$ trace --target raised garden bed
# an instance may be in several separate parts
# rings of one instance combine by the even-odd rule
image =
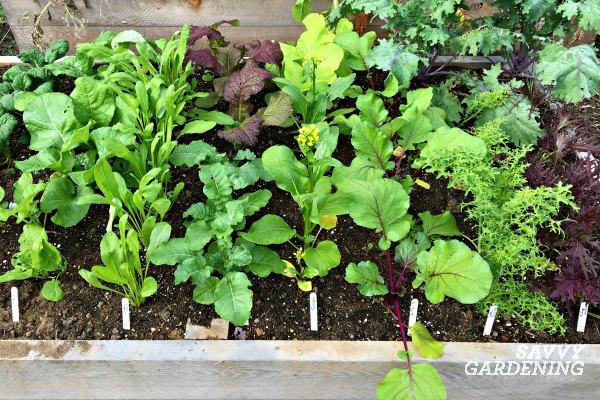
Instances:
[[[166,42],[150,42],[131,30],[80,45],[76,58],[56,60],[67,51],[60,41],[44,53],[22,54],[25,64],[5,74],[4,120],[14,120],[5,154],[8,167],[0,170],[2,218],[11,221],[1,226],[0,273],[16,274],[28,265],[40,280],[0,283],[0,304],[10,304],[10,286],[19,287],[21,322],[11,323],[10,307],[0,308],[0,340],[0,354],[0,372],[14,368],[26,377],[30,368],[53,368],[55,376],[65,373],[81,379],[84,397],[92,396],[98,386],[94,368],[114,392],[108,397],[129,397],[156,389],[146,381],[159,370],[178,389],[158,392],[172,398],[195,397],[202,386],[204,398],[371,398],[385,373],[396,367],[377,389],[379,399],[411,397],[396,386],[409,385],[400,367],[417,373],[416,399],[442,399],[447,395],[428,365],[436,367],[451,398],[469,398],[484,393],[514,399],[507,387],[519,388],[520,398],[535,398],[541,393],[591,393],[598,368],[600,333],[593,306],[585,333],[577,332],[579,301],[595,302],[594,269],[598,261],[596,213],[600,199],[597,172],[598,135],[593,98],[577,108],[566,103],[594,95],[593,73],[577,77],[589,90],[568,88],[560,80],[550,83],[536,64],[559,68],[562,61],[520,50],[476,59],[490,70],[466,74],[455,56],[442,57],[437,48],[428,60],[415,58],[387,39],[374,48],[375,34],[356,35],[347,20],[338,21],[335,33],[326,30],[324,17],[312,13],[303,21],[308,31],[294,47],[266,41],[235,48],[216,29],[198,27],[171,39],[172,58],[160,57]],[[472,375],[473,363],[495,362],[565,361],[568,350],[577,366],[556,374]],[[182,339],[187,324],[207,325],[218,315],[232,321],[228,342],[145,341],[149,339]],[[567,48],[556,45],[566,60],[576,52],[600,70],[592,46]],[[501,305],[490,335],[481,336],[488,306]],[[319,331],[312,331],[308,291],[317,294]],[[44,396],[37,388],[11,386],[6,397]],[[132,305],[130,329],[122,330],[121,299],[125,295]],[[430,365],[404,345],[409,324],[420,354],[436,359]],[[417,323],[404,324],[413,299],[420,301]],[[248,386],[226,384],[236,365]],[[174,93],[183,93],[170,108],[155,102]],[[186,47],[204,36],[213,50]],[[459,11],[445,15],[452,24],[462,24]],[[391,64],[381,53],[392,49],[396,58]],[[266,391],[263,382],[288,382],[288,388],[276,383]],[[64,397],[57,385],[45,392]],[[561,343],[520,347],[517,343]],[[147,151],[158,139],[162,150]],[[196,371],[203,371],[202,380],[189,378]],[[194,67],[182,63],[184,55],[194,61]],[[38,90],[42,75],[50,85]],[[138,382],[126,388],[120,382]]]

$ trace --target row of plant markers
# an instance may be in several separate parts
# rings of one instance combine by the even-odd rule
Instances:
[[[545,137],[532,101],[537,93],[575,103],[596,93],[600,66],[591,45],[567,49],[554,42],[537,54],[526,53],[542,40],[543,32],[530,32],[531,25],[505,27],[506,20],[467,21],[459,0],[427,0],[431,13],[423,13],[418,1],[341,1],[323,14],[310,14],[310,1],[297,1],[293,11],[307,28],[295,45],[266,41],[237,46],[227,42],[217,30],[219,26],[183,28],[169,40],[148,41],[135,31],[104,32],[93,42],[78,45],[75,57],[55,62],[67,52],[66,40],[58,41],[44,53],[34,49],[19,56],[26,63],[6,70],[1,86],[0,149],[21,174],[14,186],[14,195],[0,206],[0,220],[23,224],[19,251],[12,259],[13,269],[0,276],[0,282],[32,278],[47,278],[41,294],[51,302],[63,299],[59,276],[68,266],[58,249],[49,242],[44,225],[48,214],[56,225],[71,227],[82,221],[93,203],[105,206],[108,227],[100,245],[102,264],[78,272],[92,286],[118,294],[138,307],[158,290],[150,265],[175,265],[174,284],[190,281],[195,285],[194,301],[213,306],[221,317],[240,326],[248,319],[254,299],[248,274],[265,277],[275,272],[297,280],[299,289],[310,292],[312,278],[325,276],[343,261],[335,241],[319,239],[321,231],[335,228],[339,215],[349,215],[356,225],[373,230],[380,238],[377,246],[387,260],[382,267],[370,260],[345,265],[346,278],[363,296],[385,296],[384,302],[397,323],[405,346],[398,354],[407,367],[393,369],[377,387],[377,398],[446,399],[445,385],[431,364],[413,364],[399,302],[410,278],[413,289],[423,286],[427,299],[436,305],[448,297],[487,311],[492,304],[533,329],[564,333],[563,319],[555,304],[539,291],[532,291],[524,277],[538,277],[556,266],[538,239],[540,232],[561,236],[566,216],[572,221],[583,200],[565,179],[532,185],[526,160],[539,139]],[[429,172],[470,194],[461,206],[477,227],[477,238],[468,238],[459,231],[452,213],[408,215],[411,189],[422,170]],[[185,237],[171,237],[171,227],[164,219],[184,186],[171,171],[183,165],[198,169],[205,201],[193,205],[184,213]],[[446,43],[460,54],[507,51],[510,66],[495,65],[481,75],[431,67]],[[273,193],[251,188],[260,181],[272,181],[297,204],[304,220],[300,230],[293,229],[281,216],[261,213]],[[282,126],[295,134],[295,148],[275,144],[258,156],[248,149],[258,143],[261,127]],[[359,35],[345,15],[367,12],[384,20],[391,37],[377,41],[374,32]],[[430,359],[443,355],[443,345],[433,339],[422,323],[411,325],[412,340],[421,355]],[[181,137],[212,132],[234,144],[233,158],[200,139],[178,144]],[[350,165],[344,165],[334,157],[338,141],[349,139],[356,153]],[[551,37],[563,26],[567,35],[573,11],[553,12]],[[20,141],[27,144],[32,154],[27,160],[11,160],[11,145]],[[296,249],[291,263],[270,247],[285,244]],[[526,21],[534,16],[521,4],[510,11]],[[69,94],[58,90],[65,77],[74,79],[75,87]],[[197,50],[189,46],[206,37],[210,47]],[[572,76],[570,63],[584,63],[577,77]],[[376,80],[376,70],[390,73],[383,83]],[[52,173],[47,181],[36,177],[43,169]],[[580,23],[600,24],[583,14]],[[413,29],[400,29],[410,16]],[[593,172],[591,155],[582,162]],[[572,290],[565,298],[587,294]],[[431,29],[438,29],[437,43],[431,36]],[[15,129],[22,118],[26,131]],[[530,75],[535,60],[538,76]],[[412,168],[412,175],[406,175],[404,166]],[[104,64],[94,69],[94,59]]]

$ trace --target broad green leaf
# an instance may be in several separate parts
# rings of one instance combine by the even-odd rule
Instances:
[[[62,147],[63,143],[67,141],[67,138],[79,125],[73,113],[73,102],[70,97],[62,93],[47,93],[41,95],[31,102],[23,114],[23,120],[27,128],[31,135],[30,148],[33,150],[40,151],[50,147]]]
[[[412,374],[406,369],[393,368],[377,386],[376,393],[378,400],[447,400],[447,394],[445,386],[441,378],[436,370],[432,365],[424,363],[411,364]]]
[[[4,153],[5,150],[9,141],[10,134],[11,134],[18,124],[18,120],[12,114],[8,113],[3,113],[5,114],[0,115],[0,153]]]
[[[151,296],[152,295],[157,292],[158,286],[156,280],[152,277],[146,277],[143,282],[140,293],[142,297],[146,298]]]
[[[456,224],[456,220],[450,211],[447,211],[442,214],[434,216],[428,211],[427,212],[418,214],[423,223],[423,231],[428,236],[438,235],[445,236],[461,236],[461,233]]]
[[[150,241],[147,250],[147,255],[148,257],[158,248],[169,240],[171,232],[171,225],[166,222],[158,222],[153,228],[150,235]]]
[[[217,277],[210,276],[200,282],[199,282],[194,290],[193,295],[193,300],[201,304],[209,305],[214,303],[216,298],[215,294],[216,288],[220,281]]]
[[[280,216],[269,214],[264,216],[253,224],[248,232],[239,232],[241,237],[253,243],[262,245],[281,244],[286,242],[292,238],[296,233]]]
[[[299,289],[305,292],[308,292],[312,291],[312,283],[309,279],[309,281],[298,280],[297,283]]]
[[[412,341],[422,357],[430,359],[435,359],[442,356],[444,354],[443,347],[443,343],[433,339],[426,327],[421,322],[417,322],[410,326]]]
[[[201,166],[199,174],[200,180],[204,183],[203,192],[210,200],[223,201],[229,199],[233,190],[232,184],[228,177],[226,167],[224,164],[218,163],[206,165]]]
[[[156,265],[174,265],[181,262],[190,257],[194,256],[187,238],[173,238],[168,241],[159,247],[149,255],[149,258],[152,263]]]
[[[341,260],[341,256],[338,247],[333,241],[326,240],[318,243],[316,247],[310,247],[305,249],[304,261],[308,267],[316,270],[322,278],[329,273],[329,270],[338,266]]]
[[[249,216],[253,215],[262,208],[267,205],[272,195],[270,191],[266,189],[262,189],[255,192],[245,194],[238,199],[242,201],[247,200],[247,201],[243,203],[244,215]]]
[[[60,301],[64,297],[64,293],[60,286],[60,281],[56,279],[48,281],[44,283],[41,293],[44,298],[49,301],[56,302]]]
[[[178,145],[171,154],[169,161],[175,166],[180,166],[184,165],[191,167],[203,162],[217,157],[218,153],[214,147],[201,140],[197,140],[187,145]]]
[[[355,125],[352,130],[352,137],[351,142],[355,149],[357,157],[361,157],[367,159],[376,168],[380,168],[383,172],[393,167],[393,163],[390,159],[393,152],[393,146],[391,141],[380,129],[373,127],[362,122]]]
[[[388,289],[382,277],[379,272],[378,266],[374,263],[370,261],[361,261],[359,264],[351,263],[346,267],[345,280],[350,283],[358,284],[358,291],[364,296],[384,295],[388,293]]]
[[[90,204],[79,204],[78,200],[83,197],[94,193],[93,189],[87,186],[81,186],[75,187],[70,179],[66,177],[61,177],[50,180],[42,197],[40,203],[40,207],[43,212],[48,213],[57,210],[54,216],[50,219],[59,226],[69,227],[73,226],[80,222],[88,212]]]
[[[419,56],[405,49],[403,45],[391,39],[381,39],[378,45],[371,49],[367,62],[369,67],[375,66],[384,71],[390,72],[397,78],[400,89],[408,88],[412,79],[417,73],[420,60]]]
[[[403,148],[407,150],[415,150],[415,144],[424,142],[427,138],[427,136],[433,129],[432,125],[428,117],[422,112],[418,111],[416,106],[405,111],[401,118],[406,122],[400,128],[399,133],[400,139],[397,143]]]
[[[492,275],[488,263],[478,254],[470,249],[467,245],[456,240],[447,241],[437,240],[429,251],[420,253],[417,257],[417,261],[415,269],[416,277],[412,284],[415,289],[425,282],[425,294],[428,300],[434,304],[440,303],[447,295],[464,304],[473,304],[484,298],[489,292],[492,281]]]
[[[204,133],[210,130],[216,126],[216,122],[212,121],[196,120],[187,123],[179,135],[182,136],[186,134],[199,134]]]
[[[498,119],[502,120],[501,128],[510,138],[513,144],[520,146],[531,144],[536,144],[539,138],[545,136],[545,131],[541,129],[540,124],[537,120],[539,117],[539,111],[533,109],[531,104],[528,99],[522,96],[512,96],[509,103],[492,109],[487,109],[482,112],[476,121],[476,125],[480,126]]]
[[[357,98],[356,105],[360,112],[361,120],[368,122],[375,127],[379,127],[386,121],[388,114],[382,99],[377,96],[375,92],[369,91],[368,93]]]
[[[359,71],[366,71],[368,68],[367,60],[371,49],[372,48],[376,38],[376,33],[372,31],[366,32],[364,35],[360,36],[355,31],[351,31],[347,32],[338,33],[333,41],[345,50],[346,56],[345,62],[352,70]]]
[[[184,260],[178,265],[174,275],[175,279],[173,284],[177,285],[191,278],[192,282],[196,284],[200,284],[210,277],[212,271],[211,267],[206,265],[206,259],[199,255]]]
[[[552,86],[552,93],[567,102],[577,104],[585,98],[592,98],[600,89],[600,62],[596,55],[596,50],[593,46],[583,45],[566,48],[557,43],[546,45],[539,55],[539,61],[536,66],[536,71],[539,75],[540,80],[543,84]]]
[[[274,178],[276,183],[279,188],[288,192],[295,196],[306,193],[308,185],[307,167],[297,160],[292,150],[285,146],[278,145],[271,147],[264,152],[262,156],[262,163],[265,170]]]
[[[296,1],[292,8],[292,13],[294,18],[297,22],[301,22],[307,15],[311,13],[312,9],[312,0],[296,0]]]
[[[185,236],[188,241],[189,246],[191,250],[196,251],[202,250],[210,241],[212,238],[214,233],[211,228],[206,221],[195,221],[187,227]]]
[[[290,96],[283,92],[271,97],[268,105],[262,115],[263,125],[268,126],[283,126],[293,112],[293,109]]]
[[[280,274],[284,272],[285,265],[277,253],[263,246],[254,246],[250,251],[252,255],[252,260],[247,268],[256,275],[263,278],[268,276],[272,273]]]
[[[85,125],[94,120],[96,128],[108,126],[112,120],[116,107],[113,95],[107,84],[101,81],[88,77],[80,77],[75,82],[75,88],[70,96],[73,100],[73,109],[74,115],[81,125]]]
[[[429,87],[431,88],[427,88],[412,90],[407,93],[407,104],[400,106],[400,111],[404,113],[406,111],[411,108],[415,109],[419,112],[424,112],[428,109],[431,104],[433,97],[433,88]]]
[[[250,281],[244,273],[240,272],[230,272],[225,275],[218,284],[215,289],[215,309],[222,318],[240,327],[249,319],[252,306],[252,301],[253,295],[252,291],[247,288],[251,286]]]

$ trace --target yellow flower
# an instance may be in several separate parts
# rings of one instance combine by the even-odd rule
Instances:
[[[319,135],[320,130],[316,126],[315,124],[310,124],[299,129],[299,134],[296,140],[302,145],[306,145],[310,147],[314,146],[319,140]]]
[[[322,60],[320,59],[316,53],[307,53],[304,58],[303,65],[305,65],[309,62],[312,69],[314,65],[318,66],[321,62]]]

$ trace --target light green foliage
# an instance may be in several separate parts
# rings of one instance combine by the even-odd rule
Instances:
[[[571,18],[576,17],[580,27],[586,30],[593,30],[600,31],[600,3],[594,0],[567,0],[559,5],[556,11],[562,14],[563,17],[570,20]]]
[[[291,237],[295,234],[280,217],[267,215],[255,223],[248,233],[239,232],[245,228],[246,218],[256,213],[268,203],[272,193],[263,189],[234,198],[234,190],[244,189],[254,184],[259,179],[260,171],[255,156],[247,150],[239,152],[233,161],[229,161],[213,147],[200,141],[180,146],[181,151],[174,152],[172,157],[183,163],[199,163],[199,178],[203,184],[203,192],[208,200],[193,205],[184,213],[184,217],[191,218],[184,238],[172,238],[147,254],[154,264],[178,265],[175,274],[175,285],[190,280],[195,284],[194,300],[203,304],[214,304],[217,312],[221,317],[240,326],[249,318],[252,305],[252,293],[246,273],[251,272],[262,278],[272,273],[282,273],[285,265],[274,251],[250,242],[254,239],[259,243],[278,241],[282,235]]]
[[[9,217],[14,217],[17,224],[24,222],[29,224],[41,226],[39,218],[41,213],[39,207],[39,199],[37,199],[39,193],[43,192],[46,186],[45,182],[39,182],[34,184],[32,173],[23,173],[19,179],[14,184],[14,191],[13,200],[15,207],[11,209],[6,209],[4,203],[0,208],[0,221],[7,221]],[[2,189],[0,199],[1,202],[4,195],[4,191]]]
[[[592,97],[600,90],[600,62],[596,55],[596,50],[593,46],[583,45],[566,48],[557,43],[545,47],[539,54],[539,62],[536,66],[536,71],[539,75],[541,82],[552,87],[552,94],[567,102],[575,104]],[[600,4],[597,11],[600,12]],[[600,26],[600,17],[598,19]]]
[[[499,50],[511,51],[512,50],[515,37],[514,33],[506,29],[492,26],[485,26],[467,32],[461,36],[456,38],[456,46],[460,49],[460,53],[464,55],[471,55],[475,56],[481,54],[486,55],[490,55]]]
[[[456,240],[446,241],[436,240],[432,248],[426,252],[421,252],[417,257],[415,272],[417,278],[412,282],[415,289],[425,282],[425,294],[428,300],[434,304],[440,303],[446,295],[466,304],[473,304],[483,299],[489,292],[492,281],[492,274],[489,266],[480,255],[473,251],[466,245]]]
[[[457,227],[455,218],[449,210],[439,215],[432,215],[428,210],[427,212],[418,214],[418,215],[422,222],[423,226],[423,231],[426,236],[431,236],[435,235],[444,236],[460,236],[461,234]]]
[[[405,47],[405,46],[390,39],[382,39],[377,46],[372,49],[367,60],[369,67],[376,67],[384,71],[390,72],[397,80],[400,88],[407,88],[410,84],[411,79],[416,76],[421,58]]]
[[[19,239],[20,249],[13,257],[11,261],[13,269],[6,272],[0,276],[0,283],[16,280],[22,280],[32,278],[50,279],[50,281],[46,282],[42,290],[42,295],[46,300],[53,301],[58,301],[62,299],[64,294],[60,287],[60,282],[57,277],[66,269],[66,263],[62,256],[56,247],[49,242],[45,229],[38,225],[32,224],[27,224],[23,226],[23,231]]]
[[[432,337],[426,327],[421,322],[417,322],[410,326],[411,332],[411,336],[413,343],[418,350],[420,355],[429,359],[435,359],[442,356],[444,353],[443,348],[443,344]]]
[[[534,329],[548,329],[548,321],[555,321],[551,331],[559,330],[561,318],[557,310],[548,306],[549,302],[541,303],[534,318],[529,308],[516,308],[511,296],[521,296],[526,299],[531,297],[526,285],[512,285],[512,289],[523,289],[522,293],[512,291],[510,296],[495,295],[506,282],[521,282],[528,273],[538,277],[551,265],[536,238],[537,229],[544,227],[557,234],[561,233],[560,222],[554,219],[563,206],[575,207],[568,186],[559,183],[553,188],[543,186],[535,189],[527,187],[524,172],[527,165],[522,160],[530,147],[514,149],[508,145],[508,137],[500,130],[500,121],[494,121],[475,130],[477,143],[485,143],[487,152],[473,151],[467,144],[424,154],[416,161],[430,171],[441,177],[452,177],[449,186],[457,184],[463,187],[473,196],[473,200],[465,202],[463,206],[469,218],[477,222],[479,231],[477,240],[478,250],[485,255],[494,276],[491,293],[501,312],[509,312]],[[435,134],[429,140],[439,140]]]
[[[418,400],[445,400],[447,396],[446,388],[441,378],[436,370],[432,365],[423,363],[411,364],[411,372],[410,377],[408,369],[393,368],[377,386],[376,394],[378,400],[395,400],[399,399]]]
[[[145,300],[156,292],[158,287],[155,279],[148,275],[149,260],[147,258],[145,267],[141,266],[140,254],[141,246],[136,231],[129,228],[126,214],[119,219],[119,236],[112,231],[108,231],[102,239],[100,246],[103,265],[92,266],[91,270],[80,269],[79,273],[90,285],[99,289],[112,292],[129,299],[132,305],[139,306],[143,304]],[[152,231],[148,252],[158,247],[168,239],[171,228],[167,223],[162,222],[155,225]]]
[[[350,283],[359,284],[358,289],[361,295],[366,296],[384,295],[388,293],[388,289],[383,278],[380,274],[377,265],[371,261],[361,261],[359,264],[351,263],[346,267],[345,280]]]
[[[58,225],[66,227],[70,227],[75,225],[83,219],[87,213],[89,208],[89,204],[77,204],[78,199],[94,193],[93,189],[87,186],[78,186],[76,189],[70,178],[65,177],[56,177],[48,182],[44,193],[40,202],[41,210],[46,213],[50,213],[55,210],[57,210],[56,214],[52,217],[52,221]]]
[[[279,244],[285,243],[293,237],[296,233],[281,217],[271,214],[270,214],[264,216],[252,225],[248,232],[239,233],[241,237],[256,244],[264,245]]]

